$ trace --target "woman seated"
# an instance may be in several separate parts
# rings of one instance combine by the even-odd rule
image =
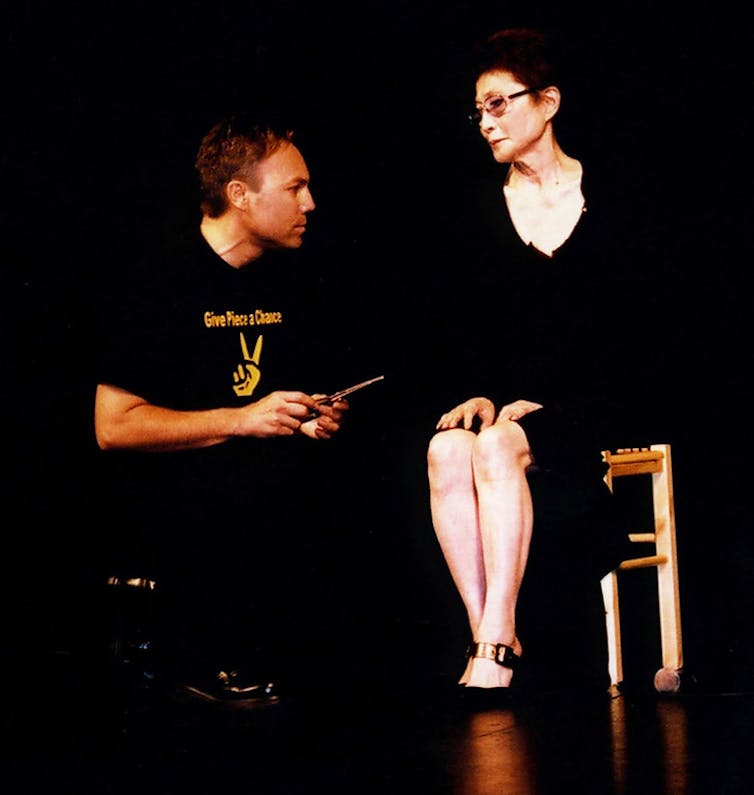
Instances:
[[[427,451],[431,515],[437,539],[467,613],[470,632],[467,662],[459,683],[467,688],[509,688],[519,663],[530,661],[551,682],[589,668],[584,659],[593,652],[582,647],[595,628],[605,630],[598,581],[627,554],[628,537],[617,519],[612,498],[604,481],[600,451],[614,446],[613,429],[620,423],[621,433],[628,432],[624,419],[631,404],[625,389],[616,400],[616,364],[624,365],[618,339],[605,331],[605,315],[620,297],[624,281],[619,206],[610,200],[596,173],[561,149],[553,125],[562,102],[558,70],[550,40],[542,30],[508,29],[493,34],[477,48],[475,109],[470,117],[505,173],[482,203],[486,231],[467,236],[480,244],[473,277],[463,274],[474,301],[473,317],[461,320],[455,336],[464,339],[464,363],[474,370],[472,391],[461,382],[451,385],[464,399],[440,417]],[[607,681],[606,658],[598,657],[600,682]],[[532,595],[525,605],[518,603],[522,588]],[[529,624],[519,627],[523,609]]]

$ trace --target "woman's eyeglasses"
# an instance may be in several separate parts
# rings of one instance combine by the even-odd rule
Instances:
[[[504,114],[510,101],[522,96],[533,93],[540,89],[534,88],[529,88],[514,93],[507,96],[498,95],[489,97],[468,116],[469,122],[473,125],[480,125],[483,113],[488,113],[497,119]]]

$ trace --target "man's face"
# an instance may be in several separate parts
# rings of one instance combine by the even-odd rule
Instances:
[[[248,206],[246,211],[247,229],[251,240],[263,249],[288,248],[299,248],[302,244],[302,238],[306,225],[306,214],[316,207],[309,189],[309,173],[303,157],[296,146],[285,141],[273,154],[258,165],[256,171],[257,190],[247,188]]]

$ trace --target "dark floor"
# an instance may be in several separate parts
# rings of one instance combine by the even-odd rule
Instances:
[[[587,693],[562,688],[521,693],[510,705],[468,705],[459,699],[455,682],[461,671],[465,619],[455,591],[438,575],[439,561],[430,558],[428,575],[405,593],[397,584],[409,581],[394,556],[376,569],[365,592],[382,585],[373,603],[344,611],[342,624],[351,626],[350,636],[367,637],[360,649],[345,641],[326,647],[339,662],[339,673],[327,677],[328,666],[312,669],[305,653],[298,668],[302,677],[293,698],[266,712],[218,714],[202,705],[179,704],[114,689],[94,628],[108,624],[90,607],[95,601],[87,587],[80,594],[64,575],[76,582],[84,578],[75,566],[50,566],[45,587],[28,593],[8,583],[24,581],[0,578],[1,601],[10,608],[0,643],[0,794],[5,795],[143,795],[308,794],[315,790],[334,795],[392,795],[396,793],[466,795],[547,795],[573,792],[600,795],[737,795],[754,791],[754,660],[746,617],[751,610],[750,578],[740,574],[751,557],[731,557],[738,566],[703,567],[689,551],[706,514],[699,514],[681,537],[686,553],[683,584],[685,673],[683,691],[670,697],[654,693],[651,680],[659,662],[655,605],[630,610],[656,591],[647,570],[623,579],[626,689],[613,699],[602,689]],[[603,649],[572,644],[585,660]],[[376,608],[393,592],[397,603]],[[553,654],[553,667],[563,664],[563,654]],[[51,555],[64,563],[75,556]]]
[[[69,653],[56,653],[32,666],[10,654],[3,658],[5,694],[3,701],[0,779],[3,793],[234,793],[447,793],[469,795],[487,793],[661,793],[749,793],[753,784],[754,692],[704,688],[691,681],[680,695],[660,696],[644,683],[612,698],[606,693],[540,692],[520,695],[509,705],[471,705],[461,702],[450,677],[439,673],[419,686],[375,684],[355,678],[347,685],[316,682],[314,687],[273,708],[251,713],[218,713],[202,705],[179,704],[113,690],[87,661]]]

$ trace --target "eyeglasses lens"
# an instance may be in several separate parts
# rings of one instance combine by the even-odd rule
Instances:
[[[481,108],[476,108],[468,117],[471,123],[477,125],[481,122],[483,112],[487,112],[494,117],[500,117],[504,112],[507,105],[507,98],[501,96],[497,97],[490,97],[486,99]]]

